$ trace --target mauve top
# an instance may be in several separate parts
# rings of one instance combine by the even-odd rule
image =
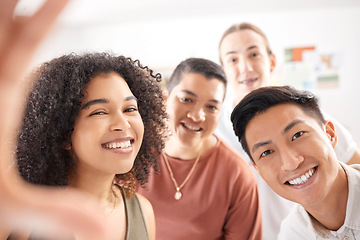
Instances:
[[[149,182],[142,188],[137,191],[151,201],[154,209],[156,224],[156,235],[158,240],[191,240],[232,239],[237,240],[262,239],[261,222],[261,216],[256,181],[254,174],[246,162],[229,146],[218,138],[216,145],[209,151],[201,157],[190,178],[181,190],[183,197],[177,201],[174,197],[176,190],[162,155],[159,162],[160,175],[150,173]],[[181,160],[167,156],[178,185],[183,182],[193,165],[195,160]]]

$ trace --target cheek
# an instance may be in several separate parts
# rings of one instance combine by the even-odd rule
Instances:
[[[216,114],[213,114],[207,117],[208,127],[212,130],[210,131],[214,131],[216,128],[220,120],[220,113]]]
[[[231,66],[224,68],[224,71],[227,77],[229,82],[230,82],[234,81],[234,77],[236,76],[238,72],[236,67],[229,67]]]
[[[144,131],[144,125],[142,120],[140,116],[139,117],[139,118],[135,120],[133,125],[138,138],[142,140],[143,139]]]
[[[261,176],[268,184],[271,188],[273,188],[277,182],[278,176],[277,178],[278,174],[277,172],[279,168],[280,169],[279,167],[275,166],[277,164],[269,164],[263,165],[257,165],[257,167],[258,171]]]
[[[168,113],[170,118],[169,121],[170,123],[174,123],[175,121],[175,120],[183,118],[185,115],[186,117],[187,110],[187,106],[186,108],[185,104],[170,104],[172,105],[168,105],[167,109],[167,113]]]
[[[78,149],[80,150],[86,148],[90,148],[88,147],[92,144],[93,145],[96,140],[99,139],[100,126],[97,127],[93,126],[86,126],[86,124],[82,124],[84,125],[76,125],[74,126],[74,130],[71,137],[72,145],[74,146],[74,150]]]

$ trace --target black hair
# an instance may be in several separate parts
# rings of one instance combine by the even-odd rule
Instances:
[[[231,115],[231,121],[232,121],[235,134],[238,138],[243,148],[253,162],[246,139],[245,134],[247,125],[256,115],[264,112],[268,109],[276,105],[288,103],[295,104],[303,109],[306,114],[315,118],[321,126],[325,120],[319,107],[318,100],[313,93],[309,92],[310,91],[298,90],[289,86],[276,87],[272,86],[273,87],[263,87],[251,92],[244,97],[234,109]]]
[[[225,89],[226,91],[227,80],[224,72],[221,66],[209,60],[201,58],[188,58],[180,63],[176,68],[172,74],[168,83],[167,88],[169,94],[175,86],[179,84],[180,81],[183,74],[192,73],[198,73],[210,80],[215,78],[224,83]]]
[[[37,184],[57,186],[67,186],[70,174],[74,174],[75,164],[69,151],[64,149],[64,143],[71,143],[71,137],[76,118],[80,110],[84,91],[92,79],[100,74],[107,73],[118,73],[127,83],[130,89],[138,101],[138,109],[144,124],[144,135],[141,147],[130,172],[116,175],[115,180],[121,182],[125,182],[125,189],[130,197],[135,190],[136,181],[143,185],[147,180],[151,166],[158,172],[157,160],[164,146],[164,138],[166,134],[166,127],[165,120],[168,116],[165,112],[164,101],[162,91],[158,84],[161,76],[152,74],[152,70],[142,66],[138,60],[133,61],[132,59],[107,53],[86,53],[81,55],[73,54],[65,55],[44,63],[33,73],[37,81],[29,96],[22,127],[18,141],[17,153],[19,170],[22,176],[26,181]]]

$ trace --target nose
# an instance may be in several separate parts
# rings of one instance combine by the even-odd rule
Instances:
[[[244,73],[253,71],[252,65],[251,65],[250,61],[246,60],[245,58],[241,58],[240,60],[239,58],[238,64],[238,68],[240,73]]]
[[[206,120],[205,119],[205,113],[203,108],[199,106],[197,106],[193,107],[187,114],[187,117],[193,120],[194,122],[198,122]]]
[[[289,171],[297,169],[300,164],[304,161],[304,157],[301,154],[294,150],[287,148],[288,149],[283,149],[283,150],[280,156],[281,158],[281,170],[285,171]]]
[[[119,111],[115,114],[113,114],[111,118],[110,131],[124,131],[127,129],[131,126],[126,116],[120,111]]]

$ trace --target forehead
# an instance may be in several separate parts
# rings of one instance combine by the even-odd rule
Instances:
[[[250,148],[251,143],[255,143],[259,141],[269,140],[276,136],[280,134],[282,135],[287,126],[291,123],[297,120],[302,120],[305,124],[313,126],[314,128],[321,127],[318,123],[315,118],[305,113],[303,109],[299,106],[295,104],[288,103],[284,104],[280,104],[272,107],[268,109],[264,112],[257,114],[248,124],[246,128],[245,136]]]
[[[220,52],[221,54],[225,54],[231,51],[243,51],[245,50],[251,46],[257,46],[257,47],[262,49],[266,49],[266,44],[264,38],[259,34],[254,31],[249,29],[244,29],[246,30],[239,30],[231,33],[226,36],[223,40],[220,46]]]
[[[124,79],[117,73],[111,72],[113,73],[103,73],[98,75],[92,79],[88,85],[85,90],[85,96],[90,96],[91,98],[102,97],[114,96],[118,95],[120,97],[125,97],[131,95],[133,95],[128,85]]]
[[[177,93],[182,92],[185,90],[190,91],[198,96],[206,96],[213,99],[217,99],[221,102],[225,94],[225,83],[215,78],[208,79],[203,75],[199,73],[182,73],[179,83],[173,90],[172,92]]]

